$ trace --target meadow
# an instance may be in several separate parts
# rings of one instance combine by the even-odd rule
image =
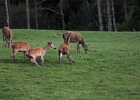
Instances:
[[[0,100],[140,100],[140,32],[108,32],[86,31],[76,31],[81,33],[85,41],[89,46],[88,54],[85,54],[81,44],[80,46],[81,54],[76,53],[76,44],[71,42],[71,56],[75,59],[75,63],[70,64],[69,60],[67,59],[66,55],[62,57],[62,64],[58,64],[58,47],[63,43],[62,34],[66,31],[54,30],[37,30],[29,29],[31,30],[17,29],[12,29],[13,35],[13,42],[19,41],[26,42],[30,43],[33,48],[46,46],[48,42],[53,42],[57,49],[49,49],[44,57],[44,65],[39,67],[34,64],[30,62],[29,58],[25,57],[25,62],[23,62],[23,53],[17,53],[15,61],[11,61],[10,57],[12,53],[12,49],[2,46],[2,35],[0,35],[0,41],[1,45],[0,50]]]

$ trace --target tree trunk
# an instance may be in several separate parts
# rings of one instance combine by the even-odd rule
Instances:
[[[8,4],[9,16],[9,27],[12,28],[12,15],[10,7],[10,0],[8,0]]]
[[[111,0],[112,13],[113,17],[112,15],[113,19],[113,26],[115,31],[117,31],[116,22],[115,17],[114,4],[113,0]]]
[[[111,13],[110,4],[110,0],[106,0],[107,8],[107,12],[108,24],[108,31],[112,31],[112,20]]]
[[[8,3],[8,2],[9,1],[5,0],[5,4],[6,12],[6,24],[9,28],[10,27],[9,16]]]
[[[97,0],[98,10],[99,22],[99,30],[102,31],[104,30],[103,23],[102,8],[101,1],[101,0]]]
[[[127,20],[127,11],[126,0],[124,0],[124,8],[125,16],[125,20]]]
[[[29,9],[29,5],[28,0],[26,0],[26,10],[27,22],[27,29],[30,29],[30,18]]]
[[[65,30],[65,23],[63,10],[63,0],[60,0],[60,11],[62,23],[62,30]]]
[[[88,0],[86,0],[87,8],[90,14],[98,27],[99,27],[98,21],[96,21],[96,20],[92,14],[92,12],[90,8],[90,4],[89,4]]]
[[[38,29],[38,16],[37,7],[36,0],[34,0],[35,6],[35,17],[36,29]]]

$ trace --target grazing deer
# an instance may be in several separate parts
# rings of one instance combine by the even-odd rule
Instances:
[[[74,63],[75,61],[74,60],[70,55],[70,35],[67,39],[66,37],[66,42],[61,45],[60,46],[58,51],[59,57],[59,63],[61,63],[61,60],[62,56],[66,54],[68,59],[71,60],[69,61]]]
[[[17,52],[23,52],[24,58],[25,61],[25,52],[32,48],[30,45],[30,44],[23,42],[15,42],[11,44],[11,46],[13,50],[13,54],[11,54],[11,60],[14,58],[15,61],[15,56]]]
[[[88,50],[88,45],[86,45],[83,38],[81,34],[75,32],[67,31],[69,32],[65,32],[63,35],[64,43],[66,43],[68,37],[70,36],[70,42],[75,43],[76,43],[77,49],[77,53],[80,53],[80,49],[79,44],[81,44],[82,45],[85,52],[86,54]]]
[[[3,27],[2,32],[3,38],[3,42],[5,42],[5,48],[6,46],[7,44],[9,48],[10,48],[12,40],[12,31],[7,27]]]
[[[25,55],[30,58],[30,61],[34,63],[38,66],[39,66],[36,60],[38,57],[41,57],[42,62],[40,63],[44,64],[44,56],[46,52],[49,48],[53,48],[56,49],[56,48],[53,43],[54,42],[48,42],[48,45],[44,46],[46,47],[38,48],[31,49],[27,51],[26,51]]]

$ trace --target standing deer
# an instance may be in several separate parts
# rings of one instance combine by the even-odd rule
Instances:
[[[46,52],[49,48],[53,48],[56,49],[56,48],[53,43],[54,42],[48,42],[48,45],[44,46],[46,47],[38,48],[31,49],[27,51],[26,51],[25,55],[30,58],[30,61],[34,63],[38,66],[39,66],[36,60],[38,57],[41,57],[42,62],[40,63],[44,64],[44,57],[46,53]]]
[[[23,42],[15,42],[11,44],[12,50],[13,48],[13,53],[11,55],[11,60],[14,58],[15,61],[15,56],[17,52],[23,52],[24,58],[25,61],[25,52],[32,48],[30,45],[30,44]]]
[[[59,63],[61,63],[61,60],[62,56],[66,54],[68,59],[71,60],[69,61],[74,63],[75,62],[73,58],[70,56],[70,51],[71,53],[70,48],[70,36],[67,38],[66,39],[65,43],[64,43],[61,45],[60,46],[58,51],[59,57]]]
[[[86,54],[88,50],[88,45],[86,45],[83,38],[81,34],[75,32],[67,31],[69,32],[65,32],[63,35],[64,43],[66,43],[68,37],[70,36],[70,42],[75,43],[76,43],[77,49],[77,53],[80,53],[80,49],[79,44],[81,44],[82,45],[85,52]]]
[[[6,45],[8,45],[8,47],[10,48],[11,45],[11,42],[12,42],[12,31],[8,27],[3,27],[3,29],[2,28],[3,42],[4,44],[5,44],[5,47],[6,47]],[[5,43],[4,43],[5,42]]]

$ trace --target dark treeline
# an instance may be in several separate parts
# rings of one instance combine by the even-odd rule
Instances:
[[[140,0],[0,0],[0,13],[1,11],[0,18],[0,26],[1,28],[6,25],[10,27],[10,28],[23,29],[29,28],[34,29],[52,29],[59,30],[63,29],[70,30],[92,30],[99,31],[97,30],[104,31],[140,31]]]

